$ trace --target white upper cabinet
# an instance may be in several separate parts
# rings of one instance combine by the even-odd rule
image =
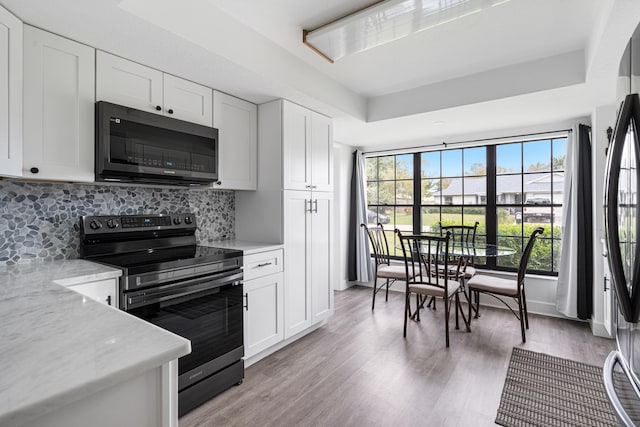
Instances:
[[[7,176],[21,176],[23,159],[22,140],[23,64],[23,26],[21,21],[0,6],[0,175]]]
[[[298,105],[283,100],[283,188],[293,190],[332,191],[332,181],[333,171],[332,166],[333,153],[332,122],[330,118],[318,114]]]
[[[311,188],[311,183],[310,168],[308,164],[309,155],[308,146],[308,142],[310,131],[311,111],[305,108],[283,100],[282,111],[283,122],[282,127],[283,173],[283,188],[290,190],[305,190]]]
[[[213,101],[213,125],[219,130],[219,177],[218,184],[213,184],[215,188],[239,190],[256,190],[257,186],[257,105],[214,90]]]
[[[162,114],[163,100],[163,76],[162,72],[98,50],[96,61],[96,99],[130,107],[145,111]]]
[[[213,125],[212,104],[212,99],[213,91],[209,88],[168,74],[164,74],[164,114],[181,120],[197,123],[210,127]]]
[[[311,183],[313,191],[332,191],[333,185],[333,146],[332,119],[314,112],[311,116],[310,158],[309,162],[311,165]]]
[[[39,179],[87,182],[94,182],[94,155],[95,49],[33,27],[24,25],[24,143],[23,176]]]
[[[208,126],[212,126],[213,119],[212,112],[212,89],[162,72],[145,66],[98,50],[97,57],[97,69],[96,96],[98,101],[105,101],[175,118]]]

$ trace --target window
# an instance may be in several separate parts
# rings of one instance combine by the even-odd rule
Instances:
[[[497,258],[497,266],[517,268],[520,257],[530,235],[536,227],[542,226],[544,231],[537,242],[529,262],[529,269],[533,271],[557,272],[560,254],[562,219],[562,208],[564,177],[564,162],[567,138],[563,138],[521,142],[496,146],[496,200],[497,236],[498,245],[511,247],[517,251],[513,256]]]
[[[516,253],[511,256],[476,260],[477,264],[493,269],[515,271],[524,247],[534,228],[542,226],[544,231],[535,246],[529,264],[529,271],[544,274],[557,274],[560,254],[564,167],[567,137],[553,139],[531,140],[513,143],[366,158],[368,188],[368,222],[374,225],[380,221],[389,232],[388,237],[391,252],[400,255],[393,234],[395,228],[409,232],[438,232],[440,225],[463,224],[470,225],[479,222],[476,241],[483,243],[495,243],[515,249]]]
[[[400,251],[397,247],[396,236],[394,232],[395,228],[411,233],[414,228],[413,214],[414,204],[414,154],[404,154],[371,158],[366,160],[367,188],[367,197],[368,201],[367,218],[368,225],[374,226],[378,223],[383,224],[384,228],[390,230],[386,234],[391,254],[400,256]]]

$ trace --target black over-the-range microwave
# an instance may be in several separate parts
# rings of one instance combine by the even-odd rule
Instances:
[[[128,182],[169,185],[200,186],[218,181],[218,130],[213,128],[106,102],[101,101],[96,103],[96,133],[95,172],[97,181]]]

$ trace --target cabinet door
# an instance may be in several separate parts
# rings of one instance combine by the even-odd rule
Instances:
[[[278,273],[246,281],[244,284],[246,303],[244,315],[244,335],[245,357],[248,358],[284,340],[284,325],[283,306],[284,302],[283,289],[283,273]]]
[[[305,108],[283,100],[283,188],[286,190],[303,190],[311,188],[310,164],[310,156],[308,140],[310,132],[310,126],[311,112]]]
[[[219,184],[213,186],[217,188],[240,190],[257,190],[257,105],[214,90],[213,117],[213,126],[219,129]]]
[[[333,311],[333,287],[332,279],[333,275],[332,254],[332,248],[333,204],[332,193],[312,192],[311,237],[306,250],[310,253],[310,261],[309,268],[310,272],[312,312],[312,324],[329,318]]]
[[[164,115],[186,121],[197,123],[211,127],[213,122],[212,107],[212,89],[177,77],[168,74],[164,74]]]
[[[284,215],[285,273],[285,340],[311,326],[311,302],[309,272],[307,267],[310,254],[307,253],[307,242],[310,237],[311,226],[309,209],[310,199],[310,191],[284,191]]]
[[[22,127],[23,77],[23,31],[22,22],[0,6],[0,175],[7,176],[22,176],[23,152]]]
[[[312,113],[310,147],[311,179],[311,184],[313,191],[332,191],[333,187],[333,147],[332,120],[325,116],[316,113]]]
[[[116,308],[118,307],[116,295],[117,295],[117,283],[116,279],[110,279],[70,286],[69,289],[73,290],[94,300],[99,302]]]
[[[159,71],[119,57],[103,52],[98,50],[96,64],[96,97],[98,101],[105,101],[163,115],[163,73]]]
[[[24,177],[53,180],[94,182],[94,128],[95,52],[92,48],[41,30],[25,25],[24,30]]]

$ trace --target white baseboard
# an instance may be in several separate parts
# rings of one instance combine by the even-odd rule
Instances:
[[[342,291],[346,290],[351,287],[356,285],[356,282],[352,282],[345,280],[341,280],[336,284],[335,289],[337,291]]]
[[[592,319],[590,322],[591,329],[594,336],[613,339],[615,337],[608,333],[605,327],[603,322],[597,322]]]

